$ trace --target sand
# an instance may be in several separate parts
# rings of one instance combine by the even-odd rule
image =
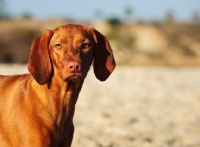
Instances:
[[[154,147],[200,147],[200,68],[184,67],[174,68],[176,67],[125,67],[119,66],[109,78],[106,82],[101,82],[96,79],[91,68],[89,72],[84,84],[77,103],[74,119],[75,131],[72,147]],[[27,72],[26,65],[18,65],[0,65],[0,74],[11,74]]]

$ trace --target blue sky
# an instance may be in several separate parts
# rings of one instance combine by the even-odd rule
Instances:
[[[192,17],[192,15],[196,10],[200,15],[200,0],[75,0],[71,1],[67,0],[11,0],[6,0],[6,8],[11,15],[17,17],[25,13],[31,13],[34,17],[39,18],[54,18],[58,17],[67,18],[71,18],[81,20],[93,20],[99,14],[102,18],[115,17],[124,18],[124,10],[128,7],[132,9],[132,15],[134,19],[146,20],[159,19],[163,18],[167,11],[172,11],[175,17],[181,20],[187,20]]]

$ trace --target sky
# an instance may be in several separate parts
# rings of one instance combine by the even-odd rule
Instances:
[[[15,0],[6,0],[6,9],[12,17],[18,17],[26,13],[31,14],[33,17],[45,19],[46,18],[69,18],[77,20],[93,20],[99,18],[109,18],[114,17],[121,18],[125,17],[125,10],[128,8],[132,10],[132,18],[136,20],[142,20],[146,21],[153,20],[158,20],[163,19],[167,12],[172,12],[175,18],[182,20],[187,20],[191,18],[196,11],[200,16],[200,0],[72,0]]]

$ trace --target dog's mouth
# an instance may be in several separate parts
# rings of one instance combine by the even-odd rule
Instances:
[[[74,82],[74,83],[82,81],[82,77],[78,75],[73,75],[69,77],[65,80],[67,81]]]

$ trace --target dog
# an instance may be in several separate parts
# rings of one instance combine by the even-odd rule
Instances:
[[[33,41],[29,58],[28,65],[29,74],[6,76],[0,75],[0,147],[70,147],[73,137],[74,130],[73,117],[78,96],[84,81],[92,63],[95,76],[101,81],[105,81],[113,71],[116,65],[113,53],[107,38],[95,29],[75,24],[68,24],[56,28],[53,30],[45,30],[42,34]]]

